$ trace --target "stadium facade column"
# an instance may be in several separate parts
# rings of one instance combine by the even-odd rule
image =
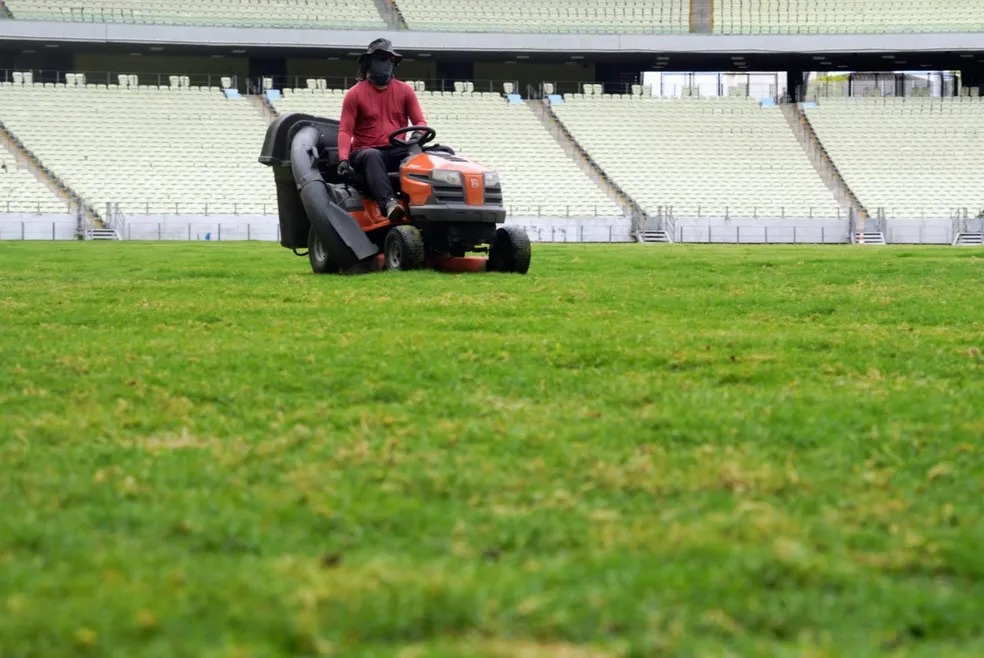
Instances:
[[[34,52],[6,51],[0,52],[0,68],[7,70],[34,71],[34,82],[63,83],[64,79],[58,77],[67,72],[76,70],[73,52],[36,48]]]
[[[283,84],[282,80],[286,76],[287,70],[286,63],[286,59],[282,57],[250,57],[248,64],[248,77],[252,79],[267,77],[280,78],[279,84]]]
[[[786,71],[787,79],[787,96],[790,101],[795,102],[801,102],[805,100],[807,86],[808,72],[798,69],[792,69]]]
[[[596,80],[604,85],[604,93],[613,94],[630,94],[632,84],[641,84],[643,72],[647,70],[646,63],[641,61],[630,61],[628,62],[598,62],[595,67]]]
[[[962,67],[960,72],[961,78],[961,85],[965,88],[975,87],[979,89],[981,95],[984,95],[984,64],[978,64],[973,67]]]
[[[454,81],[474,81],[475,69],[473,60],[438,60],[436,63],[436,75],[435,88],[443,84],[441,91],[454,91]]]

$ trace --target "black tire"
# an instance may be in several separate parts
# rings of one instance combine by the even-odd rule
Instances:
[[[387,233],[384,244],[385,266],[386,270],[411,270],[418,269],[424,265],[425,253],[423,239],[419,230],[413,226],[401,225],[393,228]]]
[[[312,225],[310,229],[308,239],[308,255],[310,264],[314,273],[319,274],[337,274],[340,270],[340,266],[337,262],[332,261],[319,236]]]
[[[514,226],[503,226],[497,229],[495,239],[490,249],[487,270],[490,271],[526,274],[529,270],[531,258],[531,244],[528,236],[522,228]]]

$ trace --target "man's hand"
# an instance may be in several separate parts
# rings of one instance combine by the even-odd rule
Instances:
[[[342,160],[339,164],[337,168],[337,172],[340,176],[344,177],[348,177],[352,175],[353,169],[351,165],[348,160]]]

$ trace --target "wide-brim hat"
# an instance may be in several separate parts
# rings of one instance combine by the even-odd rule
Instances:
[[[398,63],[402,60],[403,56],[394,50],[390,41],[384,38],[380,38],[371,42],[364,53],[359,56],[359,63],[364,61],[378,51],[383,51],[394,57]]]

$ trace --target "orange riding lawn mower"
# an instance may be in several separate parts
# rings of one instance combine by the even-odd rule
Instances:
[[[363,179],[357,174],[343,178],[337,171],[339,161],[337,145],[339,121],[298,113],[282,115],[268,127],[259,162],[274,168],[282,246],[301,256],[307,255],[314,273],[344,274],[425,268],[453,272],[485,271],[527,273],[532,250],[525,230],[504,224],[506,214],[497,172],[436,146],[425,148],[437,135],[429,126],[408,126],[390,134],[390,144],[408,147],[409,154],[397,172],[390,175],[406,212],[405,219],[392,223],[380,211]]]

